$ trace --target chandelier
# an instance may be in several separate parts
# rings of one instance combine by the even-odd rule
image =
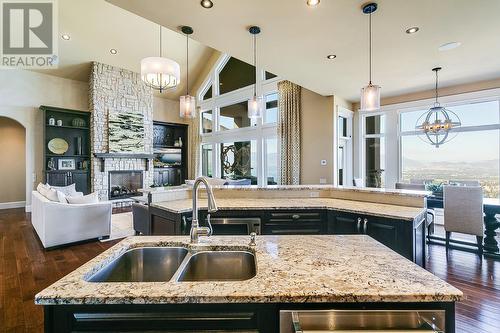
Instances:
[[[180,78],[180,67],[178,63],[168,58],[162,57],[162,28],[160,25],[159,42],[159,57],[147,57],[141,60],[141,77],[147,86],[159,91],[160,93],[166,90],[175,88],[179,84]]]
[[[441,145],[453,139],[458,134],[452,130],[461,127],[461,122],[458,116],[452,111],[441,106],[437,99],[439,98],[438,91],[438,72],[443,68],[437,67],[432,69],[435,73],[435,102],[433,107],[432,107],[418,119],[415,128],[418,132],[420,138],[425,142],[429,143],[437,148]]]

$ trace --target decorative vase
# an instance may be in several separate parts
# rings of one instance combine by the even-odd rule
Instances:
[[[82,145],[82,137],[76,137],[75,140],[75,155],[82,155],[82,150],[83,152]]]
[[[55,118],[54,118],[51,116],[48,121],[48,124],[51,126],[55,126],[56,121]]]
[[[58,119],[60,120],[57,120],[57,126],[63,126],[63,124],[62,120]]]

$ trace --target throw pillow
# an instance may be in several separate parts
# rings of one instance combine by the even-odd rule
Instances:
[[[68,203],[66,194],[64,194],[64,193],[60,191],[56,191],[58,199],[60,203]]]
[[[49,189],[46,190],[45,197],[51,201],[58,202],[59,202],[59,199],[57,194],[57,190],[49,188]]]
[[[44,196],[46,196],[46,193],[49,188],[51,187],[46,184],[40,183],[37,185],[37,191]]]
[[[76,188],[76,184],[74,183],[68,186],[51,186],[51,188],[52,188],[63,193],[67,196],[73,196],[77,193]]]
[[[97,192],[96,192],[91,193],[91,194],[78,197],[72,196],[67,196],[66,198],[69,204],[85,204],[98,203],[99,201]]]

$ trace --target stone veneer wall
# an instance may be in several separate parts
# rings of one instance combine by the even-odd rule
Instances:
[[[91,126],[91,153],[108,153],[108,114],[115,112],[131,112],[142,113],[144,117],[145,141],[145,151],[136,153],[153,153],[153,95],[151,90],[142,82],[140,74],[127,70],[96,62],[93,62],[90,77],[89,106],[92,113]],[[118,158],[106,159],[104,172],[101,172],[101,161],[92,155],[92,190],[98,192],[100,200],[108,200],[108,172],[122,170],[143,170],[143,183],[145,189],[153,184],[153,168],[152,161],[147,162],[141,159],[124,159]],[[146,163],[149,163],[149,171],[146,171]]]

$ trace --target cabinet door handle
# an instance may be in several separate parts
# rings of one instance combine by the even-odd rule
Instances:
[[[363,233],[366,234],[367,230],[367,225],[368,221],[367,218],[364,218],[363,223]]]
[[[300,215],[296,214],[294,214],[293,216],[292,214],[292,219],[296,220],[300,219]]]
[[[357,232],[360,233],[361,221],[363,220],[359,217],[358,216],[357,223]]]

